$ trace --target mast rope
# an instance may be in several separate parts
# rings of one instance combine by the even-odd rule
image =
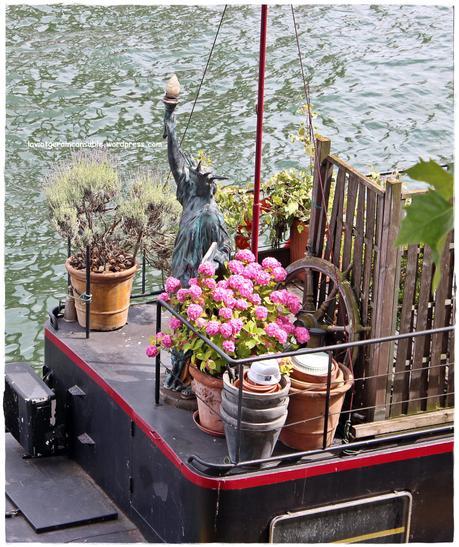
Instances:
[[[180,140],[180,145],[182,145],[191,121],[200,93],[211,59],[225,15],[227,9],[227,5],[225,5],[221,16],[213,42],[207,60],[196,94],[187,122],[186,126]]]
[[[312,143],[314,152],[314,161],[313,166],[319,183],[322,200],[320,209],[323,211],[324,217],[325,228],[324,232],[330,244],[330,257],[333,257],[334,238],[331,236],[327,213],[324,206],[325,198],[325,194],[320,165],[320,160],[317,149],[312,116],[309,84],[305,75],[302,55],[300,45],[298,29],[295,16],[294,5],[290,4],[298,54],[304,90],[307,106],[307,113],[309,138]],[[352,411],[355,392],[355,384],[354,382],[350,396],[349,407]],[[354,375],[352,359],[348,348],[347,354],[351,371]],[[350,424],[352,414],[350,414],[348,420]],[[338,267],[332,263],[335,267],[338,272]],[[312,206],[316,207],[315,202]],[[312,157],[310,161],[312,165]]]

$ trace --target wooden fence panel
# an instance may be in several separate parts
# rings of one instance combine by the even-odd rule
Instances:
[[[390,411],[391,417],[396,417],[401,415],[405,410],[407,406],[401,403],[409,398],[409,376],[412,340],[410,339],[403,339],[398,342],[394,374],[392,405]],[[408,247],[406,258],[406,271],[403,280],[404,290],[402,307],[400,317],[399,333],[403,334],[412,331],[413,327],[413,309],[415,298],[415,292],[417,279],[418,263],[418,245],[412,245]]]
[[[422,408],[422,403],[420,399],[426,395],[423,388],[425,383],[426,365],[424,361],[424,357],[426,338],[430,337],[420,336],[414,339],[414,343],[412,369],[410,376],[410,384],[408,409],[408,413],[419,412]],[[433,269],[431,249],[426,245],[424,249],[422,270],[419,291],[419,297],[416,318],[416,331],[422,331],[427,329],[428,311],[428,307],[431,297],[431,289]]]
[[[362,324],[370,329],[361,336],[374,338],[452,324],[454,303],[453,272],[453,249],[442,257],[442,284],[434,296],[430,293],[433,269],[429,248],[412,245],[404,249],[394,246],[402,216],[401,206],[410,193],[402,194],[400,181],[393,179],[387,180],[385,189],[336,156],[329,155],[321,164],[330,187],[334,184],[334,196],[331,204],[327,203],[328,229],[319,221],[316,233],[321,242],[312,242],[314,250],[321,249],[321,255],[343,272],[347,270],[360,309]],[[384,343],[362,348],[355,369],[364,379],[358,382],[354,400],[354,409],[375,406],[373,410],[359,416],[368,422],[388,418],[398,418],[408,413],[437,409],[453,404],[454,395],[446,395],[453,391],[454,367],[453,335],[435,335],[400,340],[396,343]],[[332,301],[328,307],[328,318],[344,318],[339,305]],[[316,298],[323,303],[330,290],[326,281],[322,281]],[[332,167],[337,177],[332,180]]]

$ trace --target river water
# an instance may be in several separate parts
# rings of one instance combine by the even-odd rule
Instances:
[[[165,166],[165,145],[161,137],[163,106],[160,100],[166,76],[175,71],[184,87],[177,113],[179,129],[184,127],[222,12],[222,6],[201,7],[17,5],[7,8],[7,63],[5,251],[6,279],[6,360],[27,360],[39,365],[43,358],[43,326],[48,310],[65,291],[66,277],[64,273],[65,245],[49,227],[41,189],[49,167],[69,154],[69,149],[51,148],[65,142],[120,142],[143,143],[145,148],[117,148],[114,154],[125,172],[147,165]],[[420,156],[445,161],[453,159],[453,8],[433,6],[302,6],[295,8],[302,49],[318,131],[332,139],[332,150],[363,170],[409,166]],[[259,6],[229,6],[185,143],[191,153],[203,148],[211,157],[218,172],[237,182],[249,180],[253,173],[259,20]],[[270,8],[267,62],[266,105],[263,176],[268,176],[280,168],[305,166],[301,144],[289,142],[301,119],[297,110],[305,102],[289,5]],[[49,149],[39,147],[51,142]]]

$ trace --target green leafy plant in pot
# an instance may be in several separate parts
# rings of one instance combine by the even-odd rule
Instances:
[[[136,260],[140,252],[144,251],[153,267],[167,270],[172,251],[176,230],[176,220],[179,215],[179,206],[169,188],[160,181],[158,175],[151,173],[139,173],[130,183],[123,185],[117,168],[104,150],[91,150],[74,154],[68,161],[58,165],[51,173],[45,187],[45,194],[51,221],[59,234],[71,243],[73,253],[64,264],[69,274],[79,323],[84,327],[86,318],[86,308],[80,297],[85,291],[86,267],[86,247],[90,247],[91,305],[90,325],[93,330],[115,330],[126,323],[133,280],[138,267]]]
[[[295,315],[301,308],[301,302],[296,295],[286,290],[278,290],[276,286],[286,278],[286,271],[275,258],[267,257],[259,264],[255,262],[254,255],[248,250],[240,250],[227,265],[228,271],[224,278],[217,281],[213,266],[208,263],[201,264],[197,278],[190,280],[190,288],[183,288],[178,279],[168,278],[165,285],[166,292],[160,298],[171,303],[179,313],[187,318],[199,332],[206,336],[231,357],[241,358],[279,352],[294,348],[310,339],[306,328],[294,326]],[[199,424],[209,432],[220,434],[226,432],[230,454],[234,445],[235,429],[229,406],[222,408],[227,420],[221,421],[222,390],[224,386],[224,374],[227,367],[225,359],[209,346],[198,336],[194,334],[176,317],[170,319],[171,332],[162,332],[152,337],[150,346],[146,350],[148,356],[155,357],[161,347],[170,350],[176,349],[188,353],[190,358],[190,371],[193,378],[193,388],[198,398]],[[284,404],[288,393],[288,379],[281,380],[282,395],[276,394],[270,404]],[[259,396],[265,397],[266,393],[249,393],[244,390],[244,406],[248,408],[247,401]],[[266,422],[253,428],[257,433],[264,427],[264,434],[273,438],[272,430],[266,430]],[[244,438],[242,454],[248,454],[251,449],[250,439]],[[229,396],[238,387],[227,377]],[[277,418],[275,436],[283,424]],[[271,449],[275,445],[270,441]]]
[[[262,190],[269,208],[264,220],[269,230],[269,239],[273,248],[278,248],[289,234],[288,244],[290,248],[291,262],[303,257],[305,252],[308,236],[308,226],[311,209],[311,198],[313,183],[313,177],[310,169],[299,170],[289,169],[278,172],[262,184]]]

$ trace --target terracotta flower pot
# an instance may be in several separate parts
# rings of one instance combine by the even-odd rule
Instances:
[[[223,423],[220,417],[220,408],[223,385],[223,380],[219,378],[204,373],[195,366],[190,365],[189,370],[193,379],[191,383],[193,391],[197,397],[197,401],[199,417],[199,422],[203,429],[219,435],[224,434],[224,428]]]
[[[90,324],[91,330],[100,331],[110,331],[120,328],[126,324],[127,320],[133,280],[139,266],[135,265],[129,269],[119,272],[90,273],[92,299],[90,309]],[[66,260],[65,266],[69,274],[75,298],[75,304],[79,325],[84,327],[86,323],[86,304],[78,297],[86,291],[86,270],[77,270],[70,265],[70,259]]]
[[[248,370],[244,372],[243,386],[243,390],[248,392],[259,393],[274,393],[282,389],[279,383],[272,385],[265,385],[257,384],[250,380],[247,375]],[[235,387],[239,389],[240,379],[236,379],[234,383]]]
[[[294,220],[291,226],[290,231],[289,245],[290,253],[290,259],[291,263],[296,261],[305,257],[307,243],[308,243],[309,232],[309,228],[307,224],[298,220]],[[302,232],[298,231],[298,226],[302,227]]]
[[[322,448],[323,444],[324,420],[326,397],[326,384],[313,384],[292,379],[292,384],[290,390],[290,399],[286,424],[280,435],[281,442],[291,448],[298,450],[310,450]],[[339,368],[343,375],[342,382],[338,378],[334,380],[330,391],[329,414],[327,428],[327,447],[332,444],[346,392],[351,388],[354,380],[352,374],[348,368],[339,363]],[[303,422],[291,426],[287,425],[297,422]]]
[[[318,375],[309,374],[301,370],[291,361],[293,368],[290,374],[291,379],[294,381],[306,382],[316,384],[327,384],[327,375],[322,376]],[[333,383],[340,374],[343,378],[342,372],[339,368],[338,364],[334,359],[332,363],[331,377]]]

